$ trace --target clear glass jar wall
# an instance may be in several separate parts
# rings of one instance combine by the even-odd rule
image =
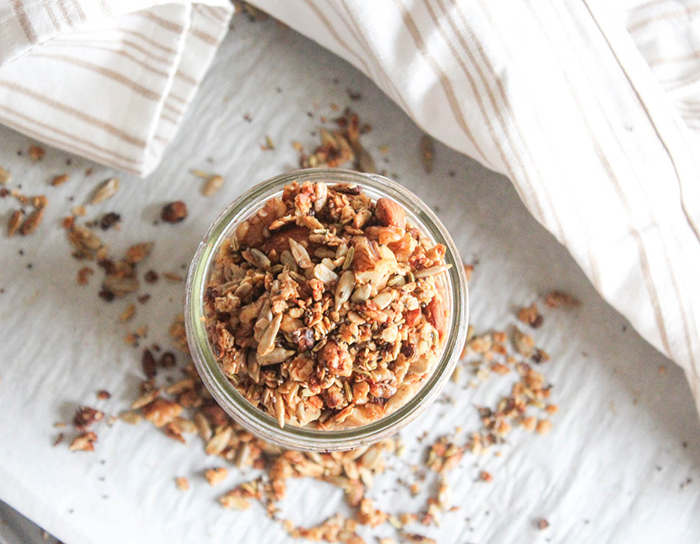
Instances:
[[[347,450],[375,442],[393,434],[420,414],[435,400],[452,373],[465,341],[468,324],[468,296],[466,279],[459,254],[448,232],[429,207],[407,189],[382,176],[337,169],[310,169],[276,177],[261,183],[248,191],[231,204],[213,223],[199,247],[189,270],[185,308],[185,321],[189,346],[196,368],[215,400],[240,424],[254,434],[268,441],[287,448],[315,451]],[[395,411],[378,420],[363,426],[339,430],[324,430],[288,425],[280,429],[277,420],[250,403],[237,391],[221,370],[210,345],[204,321],[204,293],[213,262],[223,241],[232,235],[237,225],[255,213],[269,198],[281,195],[284,186],[295,181],[302,183],[307,180],[314,182],[356,184],[374,200],[384,197],[394,200],[405,208],[409,222],[437,243],[446,245],[445,262],[453,265],[451,269],[439,276],[446,298],[449,324],[441,356],[434,366],[432,372],[412,398]]]

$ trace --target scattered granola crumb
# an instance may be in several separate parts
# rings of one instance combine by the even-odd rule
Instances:
[[[537,421],[536,432],[539,434],[544,435],[550,432],[552,428],[552,424],[551,421],[544,419]]]
[[[185,220],[188,214],[187,207],[183,201],[176,201],[170,203],[163,207],[160,217],[165,222],[171,224],[179,223]]]
[[[126,411],[119,414],[119,419],[131,425],[137,425],[143,419],[142,415],[136,412],[132,411]]]
[[[518,318],[521,322],[531,326],[533,328],[539,328],[543,324],[544,318],[538,311],[537,303],[533,302],[529,307],[524,307],[519,311]]]
[[[150,270],[145,273],[144,277],[144,281],[147,283],[152,284],[157,282],[159,277],[157,273],[153,270]]]
[[[95,423],[101,421],[104,417],[104,413],[88,406],[81,406],[76,412],[73,419],[73,424],[76,430],[83,433]]]
[[[537,521],[537,526],[539,530],[544,530],[549,527],[550,524],[549,523],[545,518],[542,518]]]
[[[437,541],[428,537],[415,533],[409,533],[401,532],[400,535],[404,541],[413,544],[437,544]]]
[[[12,237],[18,230],[25,216],[24,212],[20,209],[13,211],[10,217],[8,224],[8,228],[7,233],[8,237]]]
[[[563,292],[554,290],[547,294],[545,299],[545,303],[549,308],[570,307],[577,306],[581,304],[579,300],[572,296]]]
[[[31,145],[28,153],[30,158],[35,162],[40,160],[44,157],[46,152],[44,148],[36,145]]]
[[[125,322],[130,321],[134,316],[136,312],[136,306],[132,303],[125,308],[125,309],[120,316],[120,321],[124,323]]]
[[[108,400],[111,398],[111,394],[106,390],[98,390],[96,394],[97,398],[101,400]]]
[[[188,479],[184,477],[179,477],[177,478],[176,479],[176,484],[178,489],[183,492],[188,491],[190,487]]]
[[[172,272],[163,272],[162,275],[167,281],[174,283],[178,283],[184,281],[184,279],[180,274]]]
[[[121,220],[121,216],[114,212],[109,212],[102,215],[100,219],[99,224],[101,230],[105,231],[117,225]]]
[[[55,447],[59,445],[59,444],[63,442],[65,436],[63,432],[59,433],[53,443],[53,447]]]
[[[479,475],[479,479],[485,482],[489,483],[493,481],[493,477],[489,472],[485,471],[481,471]]]
[[[141,361],[142,365],[142,369],[147,379],[155,378],[157,372],[156,365],[156,361],[154,356],[150,349],[146,348],[143,352]]]
[[[667,370],[665,366],[666,365],[660,365],[658,369],[658,373],[661,375],[665,375]]]
[[[88,266],[84,266],[78,270],[77,275],[77,283],[80,285],[87,285],[89,282],[89,277],[94,274],[94,270]]]
[[[58,175],[54,176],[50,182],[50,185],[55,186],[53,187],[59,186],[67,182],[70,177],[69,174],[60,174],[62,175]]]
[[[0,166],[0,185],[5,185],[10,182],[11,178],[10,172],[8,171],[4,168]]]
[[[224,481],[228,475],[228,470],[223,467],[216,467],[218,468],[209,469],[205,471],[204,475],[210,485],[214,486],[218,485]]]
[[[94,444],[97,440],[97,436],[94,432],[90,431],[81,434],[74,438],[69,447],[69,451],[94,451]]]

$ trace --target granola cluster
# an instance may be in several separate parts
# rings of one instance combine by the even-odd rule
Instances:
[[[408,223],[404,209],[394,201],[382,197],[375,202],[356,185],[305,182],[288,184],[280,197],[270,198],[256,214],[239,225],[232,237],[223,243],[213,266],[205,296],[205,318],[211,345],[223,372],[249,401],[277,419],[279,424],[312,425],[323,430],[366,425],[401,406],[429,374],[441,352],[447,327],[446,301],[439,275],[451,267],[444,262],[445,248]]]

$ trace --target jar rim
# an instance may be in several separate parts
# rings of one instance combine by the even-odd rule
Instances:
[[[185,306],[185,324],[189,348],[195,365],[204,383],[216,401],[234,420],[259,437],[281,446],[311,451],[345,450],[370,444],[389,436],[414,419],[435,400],[453,371],[466,338],[469,312],[467,282],[459,253],[449,233],[431,209],[409,190],[384,176],[340,169],[319,169],[301,170],[273,177],[254,186],[234,200],[213,222],[199,245],[188,271]],[[256,211],[273,192],[292,182],[309,180],[333,183],[354,183],[397,201],[418,221],[417,227],[434,240],[446,246],[445,262],[454,265],[446,272],[449,278],[444,282],[451,295],[451,309],[448,330],[442,352],[431,373],[409,400],[393,412],[365,425],[337,430],[324,430],[288,425],[280,428],[276,419],[250,403],[230,382],[221,369],[212,350],[204,322],[204,296],[209,270],[223,240],[229,236],[233,227]]]

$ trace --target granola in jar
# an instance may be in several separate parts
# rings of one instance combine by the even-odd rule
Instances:
[[[408,221],[406,210],[400,204],[385,197],[374,200],[355,184],[305,181],[287,184],[280,196],[270,198],[250,217],[241,223],[221,245],[213,263],[204,295],[204,318],[211,348],[223,373],[249,402],[277,419],[280,428],[286,424],[330,430],[361,426],[381,418],[406,403],[431,373],[442,352],[448,326],[444,285],[439,276],[452,266],[445,263],[446,246],[435,242]]]

